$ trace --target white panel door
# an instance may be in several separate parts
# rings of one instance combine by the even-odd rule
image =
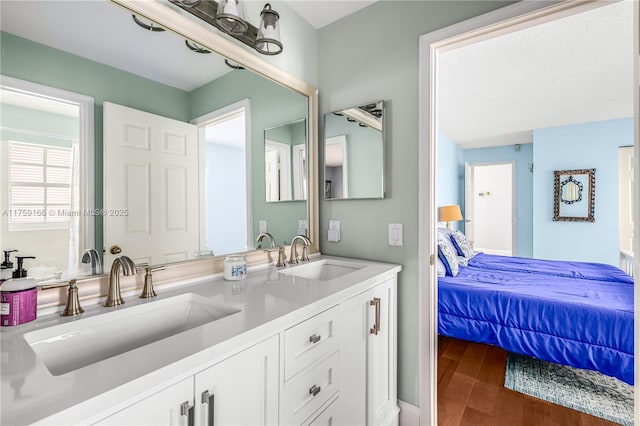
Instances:
[[[123,255],[127,255],[137,263],[163,264],[189,258],[199,249],[198,152],[197,126],[111,103],[104,102],[104,227],[105,265],[110,265],[114,257],[110,252],[111,246],[120,246]]]
[[[514,245],[514,178],[513,173],[514,163],[472,164],[471,169],[472,180],[469,184],[465,183],[465,200],[468,199],[469,191],[473,199],[470,207],[465,205],[465,216],[471,220],[467,225],[473,232],[472,240],[474,249],[492,254],[509,256],[513,255]],[[467,190],[471,186],[471,191]]]
[[[278,389],[279,343],[278,336],[274,336],[195,375],[196,398],[199,405],[196,411],[195,423],[202,425],[278,425]]]

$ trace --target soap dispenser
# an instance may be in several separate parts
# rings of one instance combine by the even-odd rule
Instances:
[[[17,250],[4,250],[4,259],[0,266],[0,284],[6,280],[12,278],[12,274],[13,262],[10,261],[10,253],[19,251]]]
[[[15,278],[26,278],[27,276],[27,270],[23,268],[23,263],[24,259],[35,259],[35,257],[33,256],[16,256],[17,261],[17,265],[16,270],[13,271],[12,277]]]

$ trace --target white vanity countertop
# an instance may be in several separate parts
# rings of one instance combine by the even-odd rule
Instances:
[[[100,305],[85,306],[85,313],[75,318],[64,318],[55,313],[42,316],[33,322],[15,327],[2,327],[0,334],[1,362],[1,406],[0,423],[4,425],[41,424],[72,424],[85,421],[94,422],[127,405],[134,398],[141,399],[194,374],[230,354],[250,346],[375,285],[393,276],[402,269],[399,265],[325,256],[321,256],[297,267],[327,259],[351,261],[367,266],[329,281],[318,281],[278,272],[273,266],[250,271],[246,279],[239,281],[225,281],[219,276],[206,277],[183,285],[158,290],[158,297],[151,300],[138,300],[137,295],[125,298],[126,303],[119,308],[105,308]],[[23,337],[26,333],[102,314],[164,299],[186,293],[193,293],[206,298],[212,302],[241,310],[239,312],[181,333],[62,375],[53,376]],[[292,266],[283,271],[293,271]]]

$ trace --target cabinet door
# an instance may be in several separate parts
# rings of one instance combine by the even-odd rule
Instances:
[[[340,322],[339,326],[341,355],[340,376],[341,387],[340,398],[336,402],[339,408],[338,422],[343,425],[380,425],[393,422],[398,412],[396,400],[396,320],[396,307],[395,278],[348,300],[340,304]],[[371,333],[378,316],[377,334]]]
[[[193,378],[189,378],[167,388],[145,399],[110,416],[94,425],[111,425],[115,426],[134,425],[145,425],[154,426],[158,425],[189,426],[189,415],[194,416],[193,403]],[[192,408],[190,414],[187,406]],[[184,404],[186,404],[184,409],[180,408]]]
[[[279,343],[278,336],[274,336],[195,375],[196,397],[198,405],[196,412],[196,424],[209,426],[218,425],[274,425],[278,423],[278,367]]]
[[[368,313],[368,322],[369,328],[367,338],[367,425],[380,425],[387,424],[398,412],[396,396],[396,340],[395,281],[389,281],[372,290]],[[372,330],[374,324],[377,324],[377,330]],[[376,335],[373,331],[377,331]]]

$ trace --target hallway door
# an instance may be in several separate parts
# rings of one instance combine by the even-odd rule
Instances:
[[[474,249],[485,253],[512,256],[514,243],[514,165],[511,161],[507,163],[477,164],[467,165],[465,169],[465,203],[466,230],[468,239],[473,242]]]

